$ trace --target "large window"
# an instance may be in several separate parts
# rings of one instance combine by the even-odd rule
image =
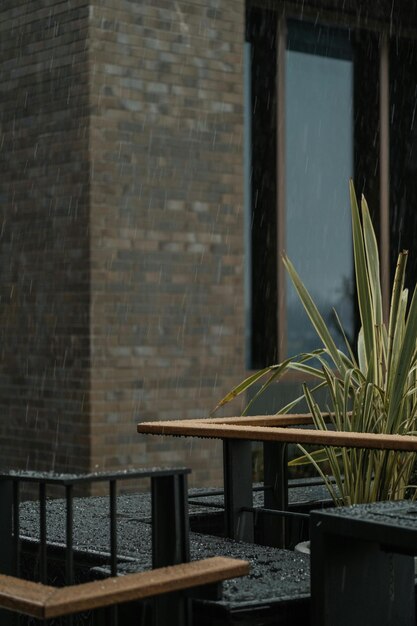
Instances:
[[[318,29],[311,25],[289,21],[287,31],[287,46],[285,60],[285,250],[295,266],[329,326],[337,337],[339,329],[332,310],[337,310],[347,334],[352,337],[354,331],[353,290],[353,269],[351,243],[351,226],[347,180],[353,176],[353,54],[348,32],[326,28]],[[317,348],[317,337],[308,320],[291,282],[287,279],[285,286],[285,309],[281,308],[286,324],[286,331],[281,340],[284,345],[282,351],[292,355]]]
[[[277,4],[277,11],[250,7],[247,12],[246,77],[246,165],[251,174],[246,187],[247,239],[250,243],[248,278],[248,366],[258,368],[317,345],[316,338],[285,274],[281,260],[284,251],[289,255],[338,339],[338,328],[332,310],[336,309],[349,338],[353,340],[357,332],[357,317],[353,303],[353,270],[348,179],[353,176],[358,194],[364,193],[368,200],[380,241],[384,303],[387,308],[389,289],[398,248],[404,241],[410,248],[417,225],[416,211],[406,206],[408,200],[417,201],[416,144],[417,58],[414,39],[387,33],[382,22],[362,25],[358,19],[349,21],[339,14],[333,23],[328,14],[322,22],[316,10],[315,19],[309,18],[308,12],[285,14]]]

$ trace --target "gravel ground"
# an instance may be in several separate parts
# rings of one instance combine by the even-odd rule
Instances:
[[[269,604],[288,599],[304,598],[309,596],[309,557],[292,551],[277,549],[239,542],[227,539],[191,532],[190,537],[191,558],[196,559],[222,555],[248,560],[251,565],[251,574],[247,577],[224,582],[223,600],[215,602],[231,609],[251,605]],[[133,494],[118,496],[118,551],[120,562],[119,573],[151,569],[151,561],[150,494]],[[92,497],[90,498],[75,498],[74,503],[74,546],[76,550],[91,552],[91,550],[108,553],[109,531],[108,499],[104,497]],[[65,542],[65,509],[63,500],[47,500],[47,534],[48,542],[61,545]],[[22,536],[38,539],[39,512],[37,503],[28,501],[21,504],[20,520]],[[207,513],[207,507],[192,507],[193,515],[202,512]],[[216,502],[221,503],[222,497],[211,496]],[[260,494],[254,499],[258,500],[263,496]]]
[[[250,574],[246,577],[224,581],[222,600],[198,600],[195,605],[198,623],[205,626],[213,623],[246,626],[260,625],[291,626],[298,624],[309,625],[310,567],[309,556],[291,551],[267,547],[191,532],[190,537],[191,560],[214,556],[228,556],[250,561]],[[150,495],[145,493],[118,496],[118,537],[119,573],[149,570],[151,565]],[[74,543],[77,550],[90,553],[94,550],[103,553],[108,553],[109,539],[109,503],[106,497],[74,499]],[[327,511],[328,516],[353,517],[390,527],[410,529],[414,531],[417,517],[417,503],[389,502],[370,506],[364,505]],[[49,500],[47,504],[48,542],[64,545],[65,509],[64,500]],[[34,540],[38,539],[39,509],[37,502],[23,502],[21,506],[21,534]],[[322,487],[310,486],[289,491],[291,504],[313,503],[322,500],[326,495]],[[202,502],[213,502],[221,507],[223,503],[223,496],[214,493],[203,497]],[[192,506],[191,515],[206,514],[209,509],[203,506]],[[262,506],[262,492],[257,492],[254,497],[255,505]],[[95,568],[97,575],[108,573],[107,565]],[[190,497],[201,495],[200,490],[191,490]]]

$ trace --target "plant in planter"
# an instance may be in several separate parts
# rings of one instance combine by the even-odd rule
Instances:
[[[350,185],[353,247],[360,328],[355,352],[350,346],[340,324],[346,347],[346,352],[339,349],[310,295],[289,259],[285,256],[283,261],[299,297],[321,343],[316,351],[295,356],[257,372],[234,388],[217,406],[216,410],[260,381],[265,381],[251,403],[288,370],[302,372],[315,381],[313,386],[303,385],[303,394],[282,408],[278,413],[288,413],[305,398],[316,429],[335,429],[341,431],[393,434],[417,434],[417,288],[410,301],[408,291],[404,286],[407,252],[403,251],[399,254],[392,291],[388,322],[384,321],[381,291],[378,247],[368,207],[364,197],[359,208],[352,181]],[[311,452],[299,445],[303,455],[293,463],[312,463],[325,482],[336,505],[343,505],[403,498],[409,485],[416,454],[409,452],[328,447]],[[316,399],[316,392],[324,387],[327,391],[328,402],[325,415]]]

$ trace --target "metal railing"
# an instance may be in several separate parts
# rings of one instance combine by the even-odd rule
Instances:
[[[0,573],[19,577],[21,573],[21,554],[20,510],[22,483],[38,484],[39,518],[39,544],[38,548],[39,564],[37,580],[46,584],[48,579],[47,504],[47,489],[52,486],[62,488],[65,494],[65,573],[63,583],[70,585],[74,583],[74,487],[101,482],[107,482],[109,487],[109,512],[110,538],[109,553],[110,576],[117,576],[117,482],[135,479],[150,479],[152,508],[152,567],[157,568],[189,561],[189,529],[187,495],[187,476],[191,471],[186,468],[166,469],[154,468],[84,474],[58,474],[46,472],[14,471],[0,473]],[[14,624],[14,615],[0,610],[0,624],[7,626]],[[118,608],[113,606],[107,623],[111,626],[118,626]],[[67,619],[68,626],[75,623],[70,615]],[[159,613],[164,610],[159,607]]]

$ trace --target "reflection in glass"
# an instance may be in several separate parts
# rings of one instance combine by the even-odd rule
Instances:
[[[348,180],[353,176],[353,62],[343,54],[342,58],[289,49],[286,56],[286,251],[332,331],[333,336],[341,348],[344,344],[332,310],[336,309],[347,335],[352,338],[354,331],[353,283],[353,268]],[[289,280],[287,280],[286,304],[287,310],[287,353],[291,355],[319,347],[318,338],[307,317]]]

